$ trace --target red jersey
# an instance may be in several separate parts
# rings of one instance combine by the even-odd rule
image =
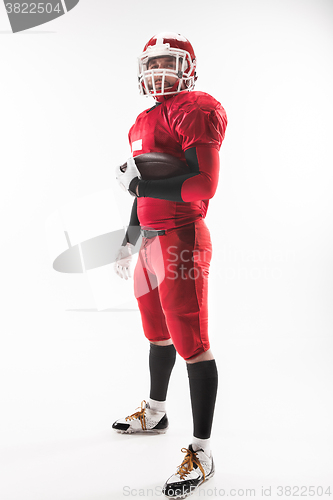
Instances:
[[[202,177],[193,175],[185,176],[181,187],[182,201],[172,201],[151,195],[137,197],[137,214],[141,226],[157,229],[169,229],[185,225],[205,217],[209,203],[208,199],[215,193],[218,179],[218,168],[212,168],[213,157],[220,148],[224,138],[227,121],[226,113],[221,104],[208,94],[196,91],[184,91],[139,114],[134,125],[129,130],[129,140],[133,156],[151,152],[163,152],[174,156],[186,162],[185,151],[191,148],[197,148]],[[158,182],[167,182],[163,181],[142,181],[148,186],[153,186]]]

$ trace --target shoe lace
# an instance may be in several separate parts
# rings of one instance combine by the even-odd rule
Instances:
[[[193,464],[197,465],[201,471],[203,475],[203,479],[205,482],[205,473],[196,452],[191,451],[191,450],[186,448],[182,448],[181,451],[186,454],[181,465],[179,467],[177,472],[180,476],[181,479],[184,479],[186,475],[190,473],[193,469]]]
[[[141,425],[143,430],[146,430],[146,421],[145,416],[146,402],[144,399],[141,403],[141,409],[138,411],[137,411],[131,415],[126,417],[125,418],[126,422],[128,420],[140,419]]]

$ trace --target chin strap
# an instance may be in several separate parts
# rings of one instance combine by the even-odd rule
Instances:
[[[161,103],[179,94],[166,94],[164,95],[159,95],[153,96],[155,100],[159,103]]]
[[[177,89],[179,87],[180,79],[179,79],[173,84],[173,86],[169,88],[169,92],[168,92],[163,95],[153,95],[154,99],[158,102],[163,102],[173,97],[183,90],[186,90],[181,88],[178,92]],[[177,93],[172,93],[170,92],[174,92],[177,91]],[[179,75],[178,75],[178,77],[181,78]]]

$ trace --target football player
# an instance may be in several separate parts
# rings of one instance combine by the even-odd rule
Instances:
[[[214,465],[210,444],[211,431],[217,390],[218,373],[208,338],[207,282],[211,257],[211,243],[209,231],[204,220],[210,199],[214,196],[218,184],[219,168],[219,152],[225,133],[227,119],[225,111],[219,102],[205,92],[193,91],[196,79],[196,58],[190,42],[184,36],[174,33],[160,33],[149,40],[139,58],[139,87],[142,95],[153,96],[156,102],[154,106],[140,114],[128,133],[132,154],[124,173],[118,166],[116,176],[120,185],[135,197],[128,229],[115,264],[115,271],[125,280],[130,276],[131,250],[142,233],[142,243],[134,275],[134,290],[140,311],[144,333],[149,341],[150,396],[137,411],[112,425],[115,430],[126,433],[161,433],[167,430],[166,396],[170,377],[177,353],[186,361],[193,418],[193,439],[187,448],[181,448],[185,455],[181,464],[165,483],[163,491],[166,496],[175,498],[188,495],[214,474]],[[134,158],[143,153],[167,153],[183,161],[188,165],[189,173],[166,179],[142,180]]]

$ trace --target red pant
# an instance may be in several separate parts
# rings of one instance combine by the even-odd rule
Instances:
[[[193,358],[208,350],[210,346],[208,336],[208,276],[212,250],[209,230],[202,218],[195,222],[177,229],[168,230],[166,234],[149,239],[143,238],[138,260],[134,274],[134,290],[141,314],[142,322],[145,335],[150,341],[159,341],[171,338],[178,353],[186,360]]]

